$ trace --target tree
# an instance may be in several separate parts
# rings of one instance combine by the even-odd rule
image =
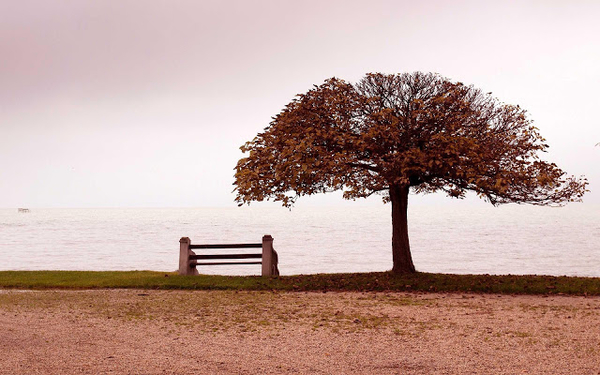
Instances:
[[[451,197],[462,198],[469,189],[494,205],[513,202],[540,205],[562,205],[570,201],[579,201],[586,191],[587,179],[570,177],[553,163],[542,161],[538,154],[549,147],[519,106],[507,105],[476,88],[451,81],[437,74],[416,72],[396,75],[368,74],[355,85],[333,77],[297,97],[278,114],[264,131],[240,148],[248,155],[238,161],[235,174],[236,201],[240,204],[273,199],[290,208],[299,196],[341,190],[345,199],[356,199],[378,193],[392,205],[392,234],[393,272],[415,272],[409,245],[407,214],[409,191],[424,193],[443,191]]]

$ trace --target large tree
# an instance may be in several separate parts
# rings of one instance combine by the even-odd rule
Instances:
[[[520,107],[501,103],[491,95],[473,87],[451,81],[437,74],[416,72],[396,75],[368,74],[355,85],[333,77],[297,97],[276,116],[265,130],[240,148],[248,155],[237,162],[235,177],[236,201],[240,204],[272,199],[290,208],[299,196],[341,190],[347,200],[379,193],[392,205],[392,244],[394,272],[415,272],[408,239],[407,213],[409,191],[424,193],[443,191],[451,197],[462,198],[469,189],[494,205],[513,202],[540,205],[559,205],[580,199],[586,190],[587,181],[583,178],[569,177],[553,163],[542,161],[538,155],[549,147]]]

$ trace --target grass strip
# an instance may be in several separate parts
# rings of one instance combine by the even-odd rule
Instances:
[[[600,295],[600,278],[526,275],[465,275],[430,273],[396,274],[389,272],[324,274],[285,276],[266,278],[255,276],[217,276],[213,275],[181,276],[175,273],[150,271],[0,271],[0,288],[23,289],[83,289],[116,288],[204,290],[262,290],[285,291],[406,291],[429,292],[458,292],[516,294],[555,294],[578,295]]]

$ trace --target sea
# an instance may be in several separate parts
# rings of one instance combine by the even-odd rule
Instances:
[[[139,270],[174,271],[178,268],[179,242],[180,237],[190,237],[193,244],[230,243],[258,243],[265,234],[274,236],[274,248],[279,254],[279,268],[282,275],[381,271],[391,270],[391,205],[372,206],[300,207],[290,210],[279,207],[179,208],[31,209],[27,212],[20,212],[16,209],[0,209],[0,270]],[[414,263],[418,271],[463,274],[522,274],[585,276],[600,277],[600,206],[571,205],[558,208],[512,205],[497,207],[487,206],[427,205],[409,207],[409,235]],[[231,275],[260,275],[260,265],[199,266],[199,273]]]

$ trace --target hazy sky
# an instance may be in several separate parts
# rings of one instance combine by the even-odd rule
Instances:
[[[587,174],[592,192],[585,197],[585,204],[600,204],[600,146],[600,127],[598,121],[600,70],[600,1],[323,1],[142,1],[22,0],[0,2],[0,207],[116,207],[233,206],[233,169],[240,156],[239,146],[254,137],[294,96],[333,76],[354,82],[368,72],[398,73],[430,70],[493,93],[499,100],[526,108],[551,147],[545,157],[573,175]],[[317,202],[340,203],[339,195],[317,198]]]

